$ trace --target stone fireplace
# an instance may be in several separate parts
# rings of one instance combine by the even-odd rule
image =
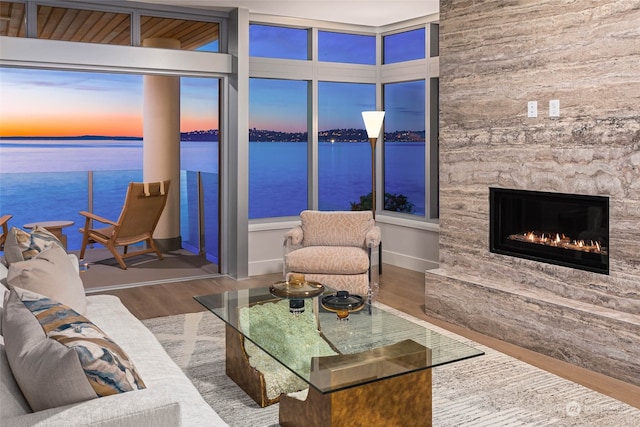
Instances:
[[[489,227],[491,252],[575,268],[605,274],[609,273],[608,255],[609,247],[609,201],[608,197],[495,188],[490,188],[490,220]]]
[[[640,253],[640,80],[637,69],[640,47],[637,40],[640,9],[632,2],[605,0],[597,2],[473,2],[454,0],[440,3],[440,66],[439,203],[440,213],[439,268],[425,272],[425,310],[426,314],[640,386]],[[517,191],[519,195],[577,195],[559,211],[571,211],[577,225],[564,230],[567,215],[556,212],[550,226],[530,220],[531,210],[546,215],[552,206],[529,205],[529,201],[509,202],[501,213],[512,218],[496,236],[490,226],[496,219],[490,203],[490,188]],[[550,262],[548,255],[558,255],[553,246],[532,249],[527,240],[514,244],[520,233],[525,240],[529,231],[552,234],[561,242],[597,241],[603,251],[599,258],[574,251],[569,258],[591,259],[570,265],[568,257]],[[546,107],[550,100],[560,100],[560,116],[550,117],[546,108],[539,108],[537,117],[527,117],[527,102],[533,100]],[[581,200],[596,204],[581,206]]]

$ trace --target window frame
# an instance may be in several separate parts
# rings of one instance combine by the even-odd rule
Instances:
[[[438,109],[437,86],[439,75],[439,58],[431,53],[438,44],[430,40],[431,33],[437,34],[437,19],[428,17],[380,28],[352,25],[280,18],[257,14],[250,16],[250,24],[289,26],[301,28],[310,28],[311,59],[306,61],[256,57],[249,57],[250,77],[304,80],[309,81],[308,112],[308,209],[318,209],[318,161],[318,82],[371,83],[376,84],[376,109],[384,110],[382,90],[384,84],[415,80],[425,80],[426,93],[425,98],[425,216],[419,216],[414,214],[385,211],[382,197],[377,197],[377,213],[388,216],[396,216],[412,221],[438,223],[438,133]],[[376,65],[371,65],[327,62],[318,60],[318,31],[324,31],[371,35],[376,35]],[[409,31],[418,28],[425,28],[425,58],[416,60],[382,65],[382,37],[391,34]],[[379,143],[376,148],[376,181],[377,196],[383,193],[383,144]],[[293,217],[270,218],[274,221],[290,221]]]

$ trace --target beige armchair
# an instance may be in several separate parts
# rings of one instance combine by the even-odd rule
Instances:
[[[284,242],[284,270],[285,278],[291,273],[304,273],[306,280],[315,281],[338,290],[346,290],[354,294],[372,297],[378,287],[378,269],[372,267],[372,260],[378,258],[374,253],[380,250],[381,230],[375,224],[371,211],[318,211],[306,210],[300,213],[301,224],[285,233]]]

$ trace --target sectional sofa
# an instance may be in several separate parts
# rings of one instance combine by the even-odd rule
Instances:
[[[84,311],[83,316],[96,326],[124,351],[144,384],[144,388],[94,398],[47,409],[33,411],[15,376],[7,357],[13,350],[7,347],[9,334],[15,337],[15,316],[9,315],[16,303],[16,290],[9,292],[8,282],[22,284],[20,277],[16,280],[16,271],[9,271],[3,259],[0,265],[0,380],[0,425],[5,426],[137,426],[223,426],[227,425],[203,399],[190,381],[167,354],[153,334],[127,310],[117,297],[105,295],[85,296],[83,291],[79,303]],[[33,369],[23,380],[35,384],[37,391],[53,393],[53,398],[64,397],[69,390],[51,390],[60,378],[64,387],[67,372],[54,370],[47,371],[48,378],[38,382]],[[71,272],[78,276],[78,264],[76,256],[64,254],[72,265]],[[73,281],[57,273],[57,277],[47,277],[47,284]],[[31,261],[24,261],[11,268],[15,270]],[[42,253],[34,258],[45,257]],[[30,275],[24,272],[23,279]]]

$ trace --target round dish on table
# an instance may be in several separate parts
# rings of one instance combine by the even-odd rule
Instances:
[[[347,291],[337,291],[337,293],[335,294],[324,296],[321,301],[322,307],[329,311],[335,312],[340,320],[348,320],[348,316],[352,312],[358,311],[364,307],[364,299],[362,296],[351,294]]]

